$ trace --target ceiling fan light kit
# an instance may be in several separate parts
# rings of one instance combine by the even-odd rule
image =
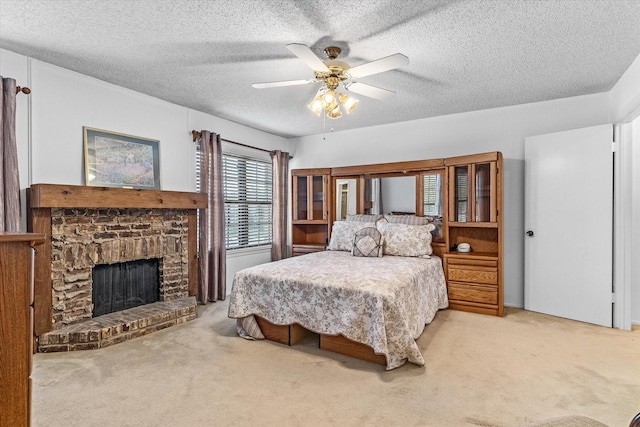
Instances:
[[[335,92],[341,84],[346,90],[372,98],[382,100],[389,99],[395,92],[373,86],[357,81],[358,78],[391,70],[409,64],[409,58],[399,53],[360,65],[353,68],[345,62],[336,59],[341,52],[340,47],[330,46],[323,50],[328,59],[323,61],[318,58],[307,45],[296,43],[286,45],[288,49],[315,71],[315,79],[260,83],[253,83],[254,88],[266,88],[308,84],[323,82],[323,87],[319,89],[311,103],[306,106],[319,116],[326,110],[328,118],[336,119],[342,117],[342,107],[348,115],[355,110],[360,101],[341,92]]]
[[[311,103],[307,105],[309,109],[319,116],[326,110],[328,118],[336,119],[342,117],[341,105],[342,107],[348,115],[355,110],[359,102],[358,100],[343,93],[337,93],[332,89],[325,86],[319,90]]]

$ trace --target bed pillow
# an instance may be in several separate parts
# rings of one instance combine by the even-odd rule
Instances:
[[[384,242],[383,249],[384,255],[388,255],[412,257],[423,257],[428,258],[432,253],[432,249],[431,245],[432,237],[431,233],[435,228],[434,224],[420,225],[413,225],[394,223],[377,222],[377,227],[383,236]]]
[[[374,222],[374,223],[378,220],[385,217],[381,214],[347,214],[346,219],[346,221],[372,222]]]
[[[427,216],[421,217],[414,215],[390,215],[388,214],[383,217],[390,223],[397,223],[411,225],[422,225],[433,224],[435,227],[432,232],[432,236],[437,237],[443,237],[442,232],[442,221],[440,218],[433,216]]]
[[[383,237],[376,227],[366,227],[358,230],[354,236],[351,254],[354,256],[363,257],[383,257]]]
[[[331,238],[327,249],[337,251],[351,251],[355,234],[359,229],[367,227],[375,227],[375,222],[345,221],[335,221],[331,230]]]

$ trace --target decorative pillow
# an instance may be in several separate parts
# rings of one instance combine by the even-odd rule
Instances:
[[[347,214],[346,219],[346,221],[351,221],[370,222],[374,222],[374,223],[378,220],[384,217],[384,215],[380,214]]]
[[[351,254],[354,256],[365,257],[383,257],[383,238],[381,233],[374,227],[367,227],[359,230],[355,233],[353,243]]]
[[[331,237],[327,250],[344,251],[351,251],[355,234],[359,229],[367,227],[375,227],[375,223],[371,222],[349,221],[335,221],[331,230]]]
[[[419,217],[415,215],[391,215],[387,214],[383,217],[390,223],[396,223],[410,225],[425,225],[429,224],[433,222],[433,217]]]
[[[432,232],[432,236],[437,237],[443,237],[442,232],[442,221],[440,218],[433,216],[429,216],[419,217],[415,215],[384,215],[385,219],[390,223],[397,223],[411,225],[421,225],[434,224],[436,229]]]
[[[432,249],[431,245],[432,237],[431,233],[435,228],[434,224],[420,225],[411,225],[395,223],[391,223],[377,222],[377,228],[382,233],[384,240],[384,255],[390,255],[412,257],[422,257],[429,258],[432,253]]]

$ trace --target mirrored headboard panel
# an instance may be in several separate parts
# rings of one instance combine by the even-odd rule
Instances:
[[[333,190],[334,188],[333,213],[335,220],[344,220],[350,214],[384,214],[429,216],[436,217],[439,223],[443,220],[446,192],[444,191],[446,177],[443,159],[430,160],[391,163],[332,168]]]

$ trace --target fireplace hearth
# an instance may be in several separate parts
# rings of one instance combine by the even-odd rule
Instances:
[[[44,184],[35,184],[29,190],[29,229],[45,233],[47,240],[35,257],[34,329],[38,339],[38,351],[61,351],[103,347],[195,318],[197,271],[196,244],[196,209],[206,208],[206,194]],[[125,284],[110,279],[109,290],[94,290],[95,279],[102,280],[102,269],[117,268],[109,266],[124,265],[125,277],[135,265],[153,263],[125,280]],[[141,276],[154,273],[152,291],[137,289]],[[105,293],[114,293],[119,295],[116,301],[104,302]]]

